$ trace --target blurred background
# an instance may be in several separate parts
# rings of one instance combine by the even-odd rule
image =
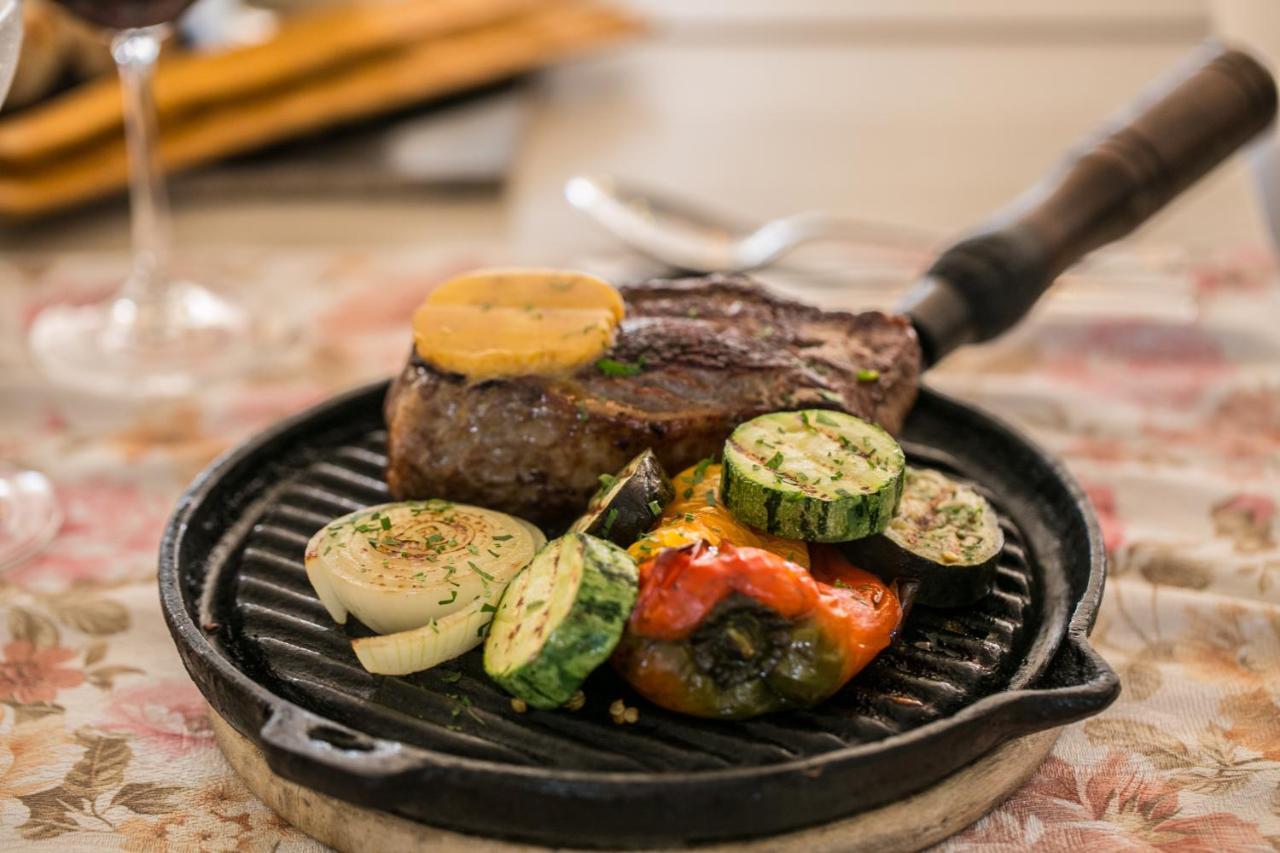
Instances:
[[[621,0],[607,7],[570,0],[356,3],[355,7],[437,7],[433,16],[393,10],[412,25],[386,27],[337,0],[199,0],[166,50],[157,86],[166,159],[185,173],[173,188],[179,246],[300,247],[500,244],[524,261],[554,261],[614,245],[563,203],[562,184],[575,172],[612,173],[689,196],[752,220],[815,207],[918,228],[946,236],[975,222],[1032,182],[1069,144],[1207,37],[1220,33],[1278,51],[1280,5],[1268,0],[805,0]],[[53,252],[124,247],[128,237],[127,210],[121,199],[123,156],[109,113],[118,93],[106,46],[50,0],[25,0],[27,35],[17,80],[0,122],[0,247]],[[1197,251],[1269,241],[1255,178],[1266,171],[1242,160],[1221,171],[1143,231],[1134,244]]]

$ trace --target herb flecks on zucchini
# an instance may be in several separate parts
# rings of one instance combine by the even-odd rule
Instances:
[[[638,585],[636,561],[614,544],[586,534],[569,533],[549,543],[506,588],[485,644],[484,661],[485,671],[499,685],[534,708],[553,709],[570,700],[590,673],[607,660],[620,638],[635,601]]]
[[[997,513],[982,496],[970,487],[954,481],[938,471],[907,468],[903,497],[895,516],[883,534],[843,545],[846,554],[857,564],[886,578],[912,578],[921,582],[917,600],[926,605],[942,607],[972,604],[989,592],[1004,543]]]
[[[901,493],[905,459],[899,444],[882,428],[845,413],[826,410],[806,410],[767,414],[753,419],[736,428],[725,445],[722,493],[725,504],[742,522],[777,535],[814,542],[842,542],[878,533],[890,523]]]
[[[590,501],[586,512],[570,528],[571,532],[586,533],[608,540],[623,547],[628,547],[656,524],[664,509],[674,496],[673,487],[661,465],[651,450],[644,450],[616,475],[601,475],[601,487]]]

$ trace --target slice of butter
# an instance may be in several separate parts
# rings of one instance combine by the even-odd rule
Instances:
[[[474,380],[533,374],[546,375],[570,372],[601,357],[612,344],[614,333],[624,314],[624,303],[618,291],[601,279],[583,273],[564,270],[515,268],[484,270],[458,276],[437,287],[414,313],[413,325],[416,350],[423,359],[445,371],[462,374]]]

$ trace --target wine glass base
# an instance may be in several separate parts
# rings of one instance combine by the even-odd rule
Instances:
[[[8,471],[0,469],[0,571],[14,567],[35,555],[50,542],[62,524],[62,513],[51,483],[44,475],[34,471]]]
[[[121,397],[167,397],[187,395],[247,369],[256,351],[254,327],[243,308],[196,283],[176,282],[167,285],[161,305],[142,306],[125,297],[85,306],[56,305],[45,309],[37,317],[31,329],[30,346],[35,361],[52,383],[98,395]]]

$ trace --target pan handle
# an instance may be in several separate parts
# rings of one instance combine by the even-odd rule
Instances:
[[[418,750],[405,744],[373,737],[284,702],[277,702],[270,708],[269,716],[257,734],[257,740],[272,771],[287,779],[363,805],[376,805],[386,802],[390,792],[402,783],[407,774],[424,774],[424,763]]]
[[[906,298],[902,310],[911,317],[919,333],[927,362],[932,364],[965,343],[986,341],[1001,334],[1021,319],[1060,273],[1094,249],[1125,236],[1268,126],[1277,112],[1276,82],[1262,65],[1245,53],[1211,45],[1195,53],[1188,62],[1068,156],[1046,178],[968,237],[944,252]]]
[[[1070,724],[1097,714],[1110,705],[1119,695],[1121,687],[1117,674],[1092,646],[1083,631],[1073,628],[1045,672],[1032,687],[1005,694],[997,694],[996,701],[1001,705],[991,716],[1002,720],[1012,737]]]

